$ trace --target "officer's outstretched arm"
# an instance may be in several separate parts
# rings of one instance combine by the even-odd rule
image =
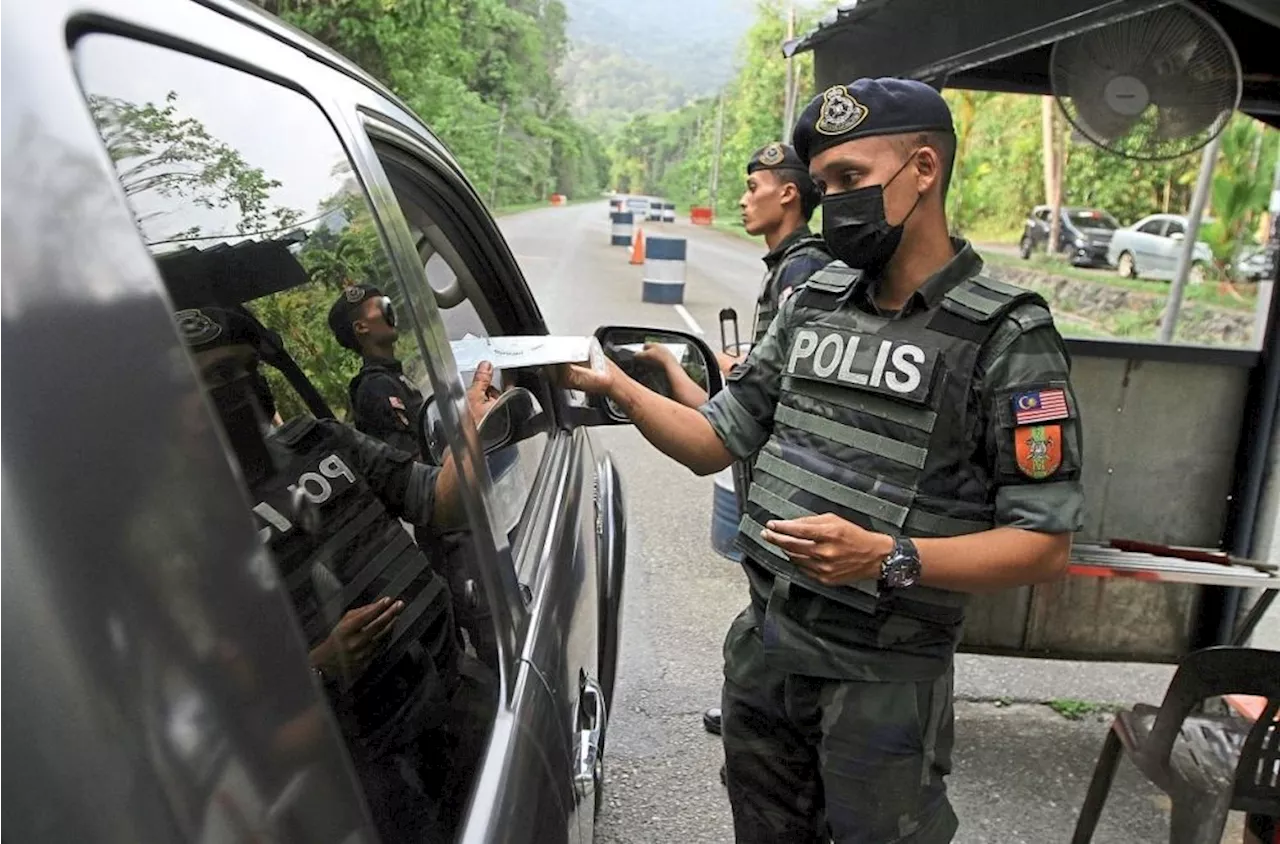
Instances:
[[[563,370],[562,384],[567,388],[609,397],[624,410],[645,438],[666,455],[683,464],[699,475],[711,474],[729,465],[734,459],[709,422],[699,411],[653,392],[625,374],[611,361],[607,361],[604,373],[572,364]]]

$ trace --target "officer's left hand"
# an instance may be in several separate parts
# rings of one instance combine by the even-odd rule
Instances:
[[[885,534],[870,532],[834,514],[825,514],[796,519],[769,521],[762,535],[764,539],[785,551],[792,561],[821,583],[833,586],[881,577],[881,562],[893,551],[893,539]]]

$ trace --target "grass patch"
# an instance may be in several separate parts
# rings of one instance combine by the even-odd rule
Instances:
[[[1056,699],[1048,702],[1047,705],[1061,716],[1069,720],[1078,721],[1093,715],[1113,713],[1125,708],[1119,705],[1091,702],[1073,699]]]
[[[983,259],[990,263],[1015,269],[1033,269],[1077,280],[1150,294],[1158,297],[1163,301],[1167,296],[1170,286],[1168,282],[1137,279],[1124,279],[1111,270],[1098,270],[1076,267],[1055,257],[1051,257],[1042,253],[1034,253],[1028,261],[1014,256],[995,253],[983,253]],[[1195,302],[1206,305],[1233,310],[1252,311],[1256,308],[1256,288],[1252,286],[1240,288],[1237,294],[1222,288],[1215,282],[1206,281],[1198,284],[1188,284],[1184,289],[1184,302]]]

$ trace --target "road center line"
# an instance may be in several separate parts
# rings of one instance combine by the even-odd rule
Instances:
[[[692,332],[700,336],[705,333],[698,323],[686,308],[682,304],[678,304],[673,307],[681,317]]]

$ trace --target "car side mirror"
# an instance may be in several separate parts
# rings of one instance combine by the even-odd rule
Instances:
[[[671,330],[621,326],[603,326],[594,333],[606,357],[614,362],[623,372],[655,392],[676,400],[690,393],[689,386],[694,386],[709,398],[723,389],[723,378],[715,355],[705,341],[695,335]],[[629,424],[631,419],[611,400],[605,399],[600,404],[607,424]]]
[[[514,387],[503,392],[487,410],[477,429],[483,453],[488,456],[522,440],[541,429],[540,422],[543,411],[534,394],[526,388]],[[438,466],[442,466],[449,447],[434,395],[425,401],[419,416],[418,437],[423,460]]]
[[[1181,232],[1175,232],[1168,235],[1169,239],[1179,242],[1183,241],[1185,237],[1185,234]]]

